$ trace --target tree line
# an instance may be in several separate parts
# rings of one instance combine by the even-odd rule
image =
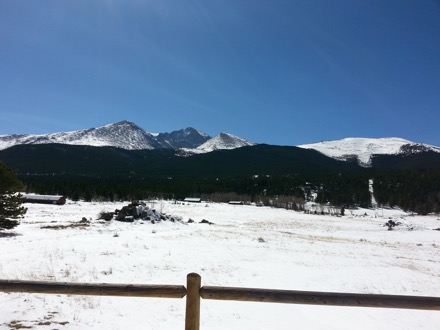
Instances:
[[[381,206],[397,207],[420,214],[427,214],[433,212],[440,212],[440,169],[419,170],[379,171],[367,170],[356,173],[341,173],[330,175],[309,175],[305,176],[287,175],[280,176],[260,175],[249,177],[227,178],[207,178],[185,179],[162,178],[122,177],[67,176],[59,175],[48,176],[36,175],[23,175],[19,178],[25,183],[27,191],[42,194],[56,194],[68,196],[71,200],[100,201],[111,201],[156,198],[181,199],[187,197],[201,197],[215,201],[241,200],[248,202],[262,202],[267,205],[277,200],[287,199],[309,201],[313,199],[317,203],[348,207],[371,207],[371,194],[369,190],[369,180],[373,179],[374,197]]]
[[[397,206],[406,211],[414,212],[423,215],[430,213],[440,213],[440,169],[429,169],[425,170],[418,170],[396,171],[384,173],[376,175],[373,184],[376,200],[379,204],[392,207]]]
[[[164,178],[146,178],[134,176],[116,176],[44,175],[20,175],[18,181],[14,171],[0,163],[0,227],[11,228],[18,224],[16,219],[24,214],[25,209],[21,207],[21,201],[16,193],[22,191],[52,195],[63,195],[73,200],[96,201],[109,201],[136,200],[158,198],[182,200],[186,197],[198,197],[217,202],[228,202],[233,200],[298,210],[303,210],[305,201],[313,201],[322,205],[326,204],[345,208],[358,206],[363,207],[370,207],[372,198],[369,188],[369,180],[373,179],[374,196],[379,206],[399,207],[406,211],[414,212],[422,215],[440,212],[440,169],[408,170],[390,170],[384,171],[372,170],[320,175],[254,175],[250,177],[224,178],[216,178],[174,179],[170,177]]]

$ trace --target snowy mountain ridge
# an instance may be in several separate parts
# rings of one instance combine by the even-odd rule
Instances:
[[[207,153],[216,150],[227,150],[254,145],[256,144],[229,133],[221,133],[213,137],[203,132],[190,127],[168,133],[151,133],[129,121],[121,121],[100,127],[74,131],[38,135],[32,134],[24,134],[0,135],[0,150],[6,149],[16,145],[31,144],[50,144],[55,143],[72,145],[95,146],[108,146],[131,150],[179,149],[182,156],[187,156],[192,154]],[[375,155],[408,155],[431,151],[440,153],[440,148],[432,145],[417,143],[400,138],[393,137],[389,138],[348,138],[332,141],[326,141],[296,146],[305,149],[313,149],[329,157],[343,161],[356,160],[361,166],[370,167],[372,159]]]
[[[440,152],[440,148],[432,145],[417,143],[400,138],[391,137],[393,138],[346,138],[341,140],[329,141],[324,141],[312,144],[298,145],[298,147],[306,149],[313,149],[327,156],[335,159],[347,161],[348,160],[356,159],[361,166],[367,167],[371,166],[372,157],[375,155],[406,155],[429,151]]]
[[[144,130],[133,123],[126,121],[122,121],[117,123],[107,125],[97,128],[67,132],[54,133],[39,135],[28,134],[24,135],[12,135],[0,136],[0,150],[21,144],[42,144],[55,143],[75,145],[102,146],[112,146],[130,150],[143,149],[154,149],[160,146],[153,135]]]
[[[83,130],[37,135],[32,134],[10,135],[0,135],[0,150],[6,149],[15,145],[28,144],[45,144],[54,143],[74,145],[101,146],[110,146],[129,150],[178,149],[183,148],[191,150],[196,148],[198,153],[207,152],[218,149],[232,149],[247,145],[253,145],[253,143],[238,137],[231,134],[221,133],[217,136],[213,138],[207,134],[190,127],[169,133],[160,133],[156,134],[148,132],[130,121],[122,121],[113,124],[109,124],[98,128],[94,128]],[[210,141],[209,147],[197,148]]]
[[[220,133],[220,134],[210,139],[198,147],[197,148],[198,151],[210,152],[215,150],[224,149],[228,150],[246,146],[251,146],[256,144],[246,140],[232,134],[226,133]]]

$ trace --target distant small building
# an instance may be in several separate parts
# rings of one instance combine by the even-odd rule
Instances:
[[[66,197],[62,196],[50,195],[45,195],[27,194],[23,194],[23,199],[25,203],[36,203],[45,204],[64,205],[66,202]]]
[[[184,202],[197,203],[201,203],[201,198],[190,198],[188,197],[184,199]]]
[[[244,202],[242,201],[229,201],[229,204],[232,205],[244,205]]]

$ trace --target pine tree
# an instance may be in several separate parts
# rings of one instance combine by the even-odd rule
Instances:
[[[2,163],[0,163],[0,230],[5,229],[11,229],[18,225],[19,223],[17,219],[21,217],[26,213],[27,209],[22,206],[22,196],[17,192],[23,189],[24,185],[16,177],[14,171]]]

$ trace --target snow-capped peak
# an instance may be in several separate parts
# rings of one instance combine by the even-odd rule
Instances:
[[[161,133],[156,136],[156,140],[161,144],[163,148],[187,148],[192,149],[196,148],[211,138],[210,136],[202,132],[188,126],[187,128],[171,132],[172,133]]]
[[[207,152],[209,152],[220,149],[233,149],[246,146],[252,146],[256,144],[246,140],[232,134],[226,133],[221,133],[207,141],[203,144],[198,147],[197,150]]]
[[[108,127],[128,127],[141,128],[134,123],[126,120],[123,120],[118,122],[109,124],[103,126],[103,128]]]
[[[405,139],[392,137],[393,138],[346,138],[341,140],[331,141],[324,141],[311,144],[300,145],[297,147],[308,149],[313,149],[320,152],[325,155],[334,158],[334,159],[345,160],[356,158],[359,164],[366,167],[371,166],[371,160],[374,155],[388,155],[414,153],[430,150],[440,152],[440,148],[431,145],[415,143]]]
[[[55,143],[75,145],[102,146],[111,146],[130,150],[141,149],[153,149],[159,147],[153,136],[149,133],[133,123],[126,121],[110,124],[97,128],[93,128],[82,130],[47,134],[45,135],[34,135],[30,134],[24,135],[13,135],[0,137],[0,149],[5,149],[14,145],[23,144],[42,144]]]

